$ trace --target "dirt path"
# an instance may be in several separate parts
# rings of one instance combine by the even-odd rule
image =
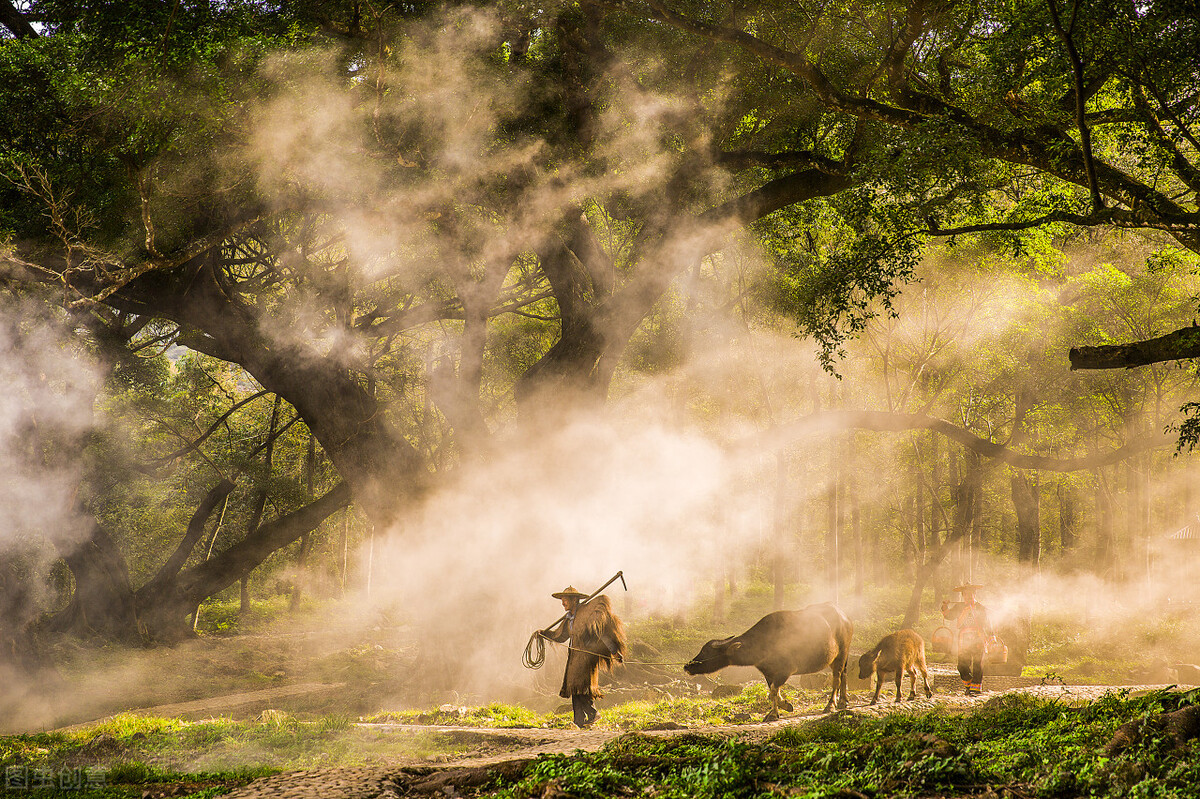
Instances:
[[[440,789],[441,794],[454,797],[453,776],[479,767],[501,767],[547,754],[568,754],[578,750],[594,751],[627,732],[614,730],[498,729],[398,724],[363,724],[359,726],[397,735],[438,732],[453,736],[461,742],[477,741],[489,754],[482,756],[467,756],[438,763],[414,762],[406,774],[404,765],[291,772],[260,779],[228,794],[233,799],[388,799],[404,795],[403,783],[416,773],[427,772],[426,780],[438,780],[437,772],[444,772],[447,789]],[[915,713],[938,708],[967,709],[1006,694],[1020,693],[1069,703],[1093,701],[1112,691],[1127,690],[1135,694],[1168,687],[1164,685],[1120,686],[1026,685],[969,697],[956,693],[938,692],[933,698],[899,703],[888,701],[872,706],[860,701],[841,713],[854,717],[877,717],[896,712]],[[839,714],[794,715],[772,722],[648,731],[638,733],[662,738],[699,733],[752,739],[766,737],[786,727]]]

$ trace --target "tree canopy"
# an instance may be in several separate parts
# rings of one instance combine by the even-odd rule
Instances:
[[[1200,247],[1196,116],[1200,77],[1200,16],[1191,2],[872,2],[845,9],[809,2],[714,3],[607,0],[536,3],[189,2],[124,4],[31,0],[0,5],[0,264],[9,293],[45,304],[118,376],[134,374],[138,353],[175,358],[186,348],[245,376],[213,380],[228,396],[192,415],[205,423],[176,443],[146,441],[163,461],[197,455],[226,412],[253,408],[272,442],[288,423],[247,398],[261,391],[285,401],[330,466],[264,520],[260,493],[238,499],[249,533],[242,554],[181,570],[231,477],[253,473],[270,448],[229,449],[229,461],[188,467],[204,477],[179,551],[136,592],[105,534],[104,503],[93,504],[92,565],[71,563],[78,585],[100,580],[97,606],[170,595],[171,619],[352,501],[385,529],[457,464],[486,457],[511,416],[532,433],[554,431],[574,409],[604,402],[619,368],[640,353],[659,364],[669,361],[671,331],[660,323],[678,285],[747,258],[765,265],[726,284],[722,304],[754,303],[755,312],[782,315],[819,345],[828,368],[929,260],[930,246],[1035,259],[1074,236],[1140,234],[1152,242],[1154,269],[1186,270]],[[1074,369],[1147,364],[1196,355],[1194,328],[1137,330],[1139,345],[1115,345],[1108,329],[1079,323]],[[164,424],[204,397],[170,385],[198,374],[189,365],[180,376],[152,378],[153,390],[183,392],[155,414]],[[999,444],[962,423],[913,418],[911,429],[943,429],[984,451]],[[1011,394],[1010,437],[1019,446],[1037,387]]]

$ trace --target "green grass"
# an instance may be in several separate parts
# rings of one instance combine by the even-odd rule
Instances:
[[[101,769],[107,787],[99,792],[61,792],[74,796],[125,796],[122,791],[133,786],[164,782],[209,783],[203,790],[211,792],[268,774],[294,769],[359,765],[461,752],[464,747],[432,732],[424,735],[396,737],[353,726],[349,716],[334,715],[303,722],[279,712],[273,712],[252,723],[220,719],[198,722],[124,715],[69,732],[54,732],[0,737],[0,774],[11,768],[59,773],[65,770]]]
[[[561,725],[557,722],[560,717],[553,714],[540,714],[523,707],[496,703],[481,707],[458,707],[446,706],[442,709],[426,710],[386,711],[363,717],[363,722],[376,723],[394,723],[441,726],[463,726],[485,728],[538,728]]]
[[[1118,756],[1104,757],[1102,748],[1120,724],[1200,701],[1199,692],[1178,695],[1159,692],[1133,700],[1115,694],[1081,708],[1019,696],[998,697],[970,715],[941,712],[899,714],[881,719],[838,719],[791,727],[762,743],[697,735],[660,739],[634,734],[623,736],[598,753],[542,757],[518,779],[494,784],[488,795],[516,799],[560,791],[584,799],[615,796],[702,797],[828,796],[839,791],[854,791],[867,796],[983,796],[993,787],[1010,786],[1017,796],[1194,797],[1200,790],[1200,751],[1195,740],[1176,751],[1170,742],[1151,735]]]
[[[685,726],[745,724],[759,722],[770,709],[767,687],[762,682],[757,682],[743,688],[738,695],[716,699],[709,695],[606,704],[602,699],[598,704],[600,715],[593,729],[628,731],[662,727],[670,723]],[[460,726],[484,728],[572,728],[571,713],[537,713],[523,707],[494,703],[483,707],[446,707],[438,710],[413,710],[381,712],[363,718],[364,722]],[[795,706],[794,714],[812,714],[822,710],[828,697],[826,691],[785,686],[783,696]]]

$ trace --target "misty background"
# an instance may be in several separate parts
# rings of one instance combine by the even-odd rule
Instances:
[[[859,625],[856,652],[903,625],[929,636],[954,585],[974,580],[1021,662],[1063,637],[1133,670],[1193,660],[1196,540],[1185,528],[1200,521],[1194,461],[1178,437],[1196,388],[1192,361],[1154,363],[1136,370],[1070,371],[1071,346],[1142,340],[1195,323],[1197,255],[1163,231],[1059,225],[945,237],[924,229],[933,191],[994,177],[991,166],[902,151],[806,104],[767,108],[770,81],[724,50],[679,69],[680,55],[651,46],[656,30],[570,6],[381,10],[347,19],[272,20],[275,47],[230,33],[237,10],[185,7],[179,42],[113,68],[113,85],[62,113],[98,121],[69,128],[83,154],[41,154],[20,142],[4,152],[2,376],[8,389],[0,406],[0,624],[6,729],[47,725],[75,711],[63,706],[91,656],[77,646],[186,646],[289,614],[353,647],[380,630],[398,630],[406,653],[384,695],[389,703],[529,701],[557,693],[556,661],[537,673],[520,668],[526,639],[562,612],[550,594],[569,584],[588,592],[621,569],[630,590],[607,589],[636,637],[639,624],[673,626],[695,638],[677,642],[682,653],[771,609],[835,600]],[[42,26],[40,47],[104,52],[103,25],[68,15]],[[1084,189],[1044,175],[1018,190],[977,191],[1001,208]],[[111,678],[97,707],[117,705],[140,671],[98,656],[93,667]],[[41,62],[47,53],[23,40],[25,66],[53,73],[49,94],[75,99],[80,88]],[[947,221],[972,222],[978,207],[946,197]],[[61,123],[42,110],[22,118],[29,129]],[[114,159],[95,153],[124,136],[132,142]],[[909,186],[906,169],[926,174],[929,185]]]

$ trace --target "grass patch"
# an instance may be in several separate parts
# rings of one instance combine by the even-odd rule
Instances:
[[[554,714],[541,714],[524,707],[497,703],[479,707],[445,705],[435,710],[386,711],[363,717],[363,722],[376,723],[394,723],[439,726],[464,726],[484,728],[540,728],[559,725],[555,722],[558,717]]]
[[[600,717],[592,729],[630,731],[658,728],[673,724],[684,726],[746,724],[759,722],[770,709],[767,686],[763,683],[746,685],[737,695],[714,698],[710,696],[681,697],[607,704],[602,699],[599,703]],[[381,712],[363,718],[364,722],[488,728],[573,728],[571,713],[538,713],[519,706],[492,704],[481,707],[443,706],[437,710],[413,710]],[[812,714],[823,710],[828,696],[826,691],[784,686],[784,697],[794,704],[793,714]]]
[[[306,768],[360,765],[462,752],[467,746],[435,734],[389,736],[355,726],[347,715],[334,715],[303,722],[278,711],[263,715],[259,721],[244,722],[220,719],[197,722],[124,715],[73,731],[0,736],[0,773],[55,774],[75,771],[103,774],[104,790],[120,792],[125,787],[165,782],[214,783],[203,790],[214,790],[282,771]],[[69,795],[89,795],[75,791]]]
[[[1196,740],[1177,750],[1166,740],[1150,736],[1113,758],[1104,757],[1103,747],[1120,724],[1199,701],[1200,695],[1157,692],[1134,700],[1115,694],[1081,708],[1017,695],[998,697],[969,715],[938,712],[893,715],[882,719],[836,719],[788,728],[763,743],[690,734],[666,740],[630,734],[597,753],[543,757],[518,780],[493,785],[488,795],[517,799],[561,791],[583,799],[625,795],[664,797],[751,797],[783,795],[817,798],[847,790],[870,796],[982,796],[993,786],[1008,786],[1026,796],[1193,797],[1200,793],[1200,759]]]

